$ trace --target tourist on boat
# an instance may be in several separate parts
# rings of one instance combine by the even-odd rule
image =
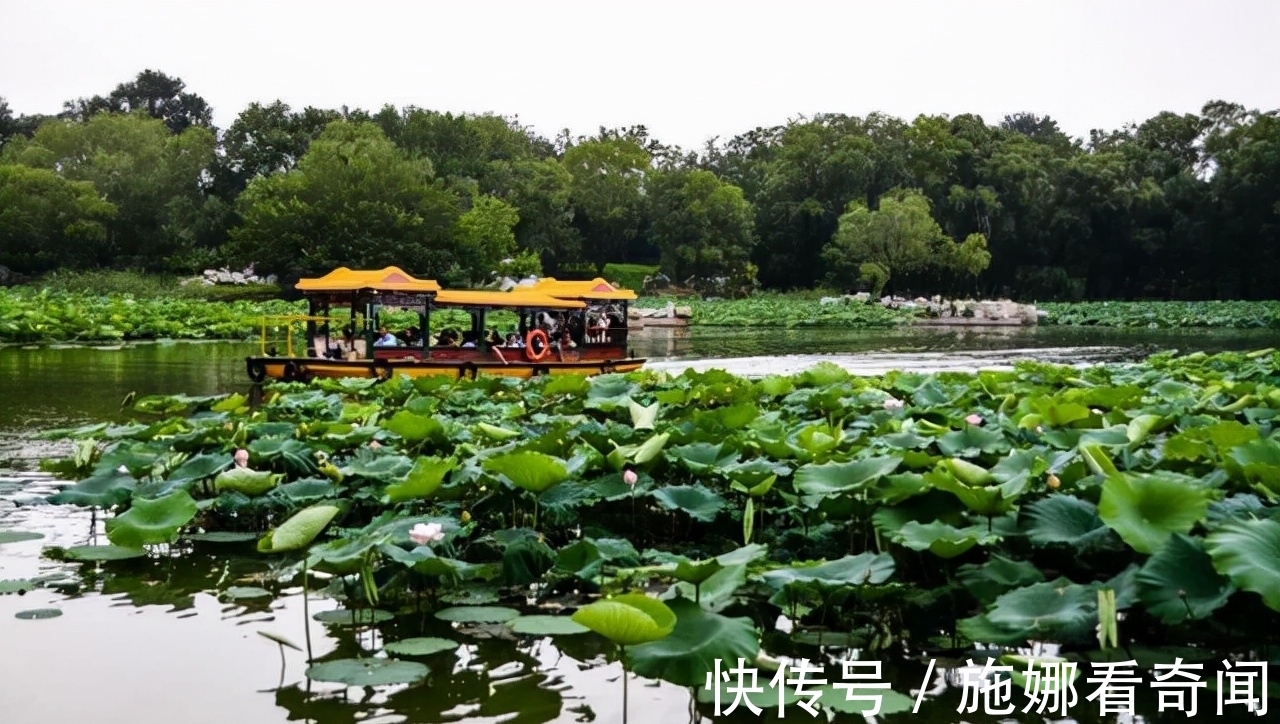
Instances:
[[[402,334],[401,339],[404,345],[412,347],[420,345],[421,337],[417,327],[411,326]]]
[[[511,332],[507,337],[506,342],[506,346],[510,348],[524,348],[524,343],[517,332]]]
[[[381,326],[378,331],[380,336],[374,343],[374,347],[393,347],[398,345],[398,340],[385,326]]]

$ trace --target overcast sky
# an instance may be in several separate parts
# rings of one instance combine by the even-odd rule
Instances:
[[[16,113],[56,113],[66,99],[104,94],[147,67],[181,78],[215,108],[215,124],[225,128],[249,102],[281,99],[293,106],[381,108],[386,103],[449,111],[512,114],[548,136],[565,127],[588,135],[603,126],[645,124],[659,140],[689,147],[803,114],[834,112],[863,115],[876,110],[909,119],[920,113],[979,113],[990,123],[1019,110],[1052,116],[1072,136],[1142,120],[1162,110],[1194,112],[1212,98],[1264,109],[1280,108],[1280,0],[993,0],[697,1],[386,1],[0,0],[0,92]]]

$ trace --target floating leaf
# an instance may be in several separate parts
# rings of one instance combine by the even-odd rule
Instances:
[[[391,620],[395,617],[391,612],[379,609],[333,609],[312,614],[312,619],[328,624],[346,626],[364,626]]]
[[[108,539],[115,545],[127,548],[140,548],[147,545],[169,544],[176,541],[180,528],[193,520],[198,510],[195,500],[185,490],[177,490],[167,495],[150,500],[135,499],[129,510],[105,523]]]
[[[44,534],[35,532],[12,530],[2,530],[0,533],[0,544],[12,543],[36,540],[44,538]]]
[[[271,597],[273,594],[269,591],[260,587],[242,586],[233,586],[223,591],[222,596],[231,600],[244,600]]]
[[[1097,622],[1097,594],[1093,587],[1074,584],[1064,578],[1013,590],[999,596],[985,615],[958,621],[957,630],[972,641],[1000,645],[1015,646],[1024,644],[1029,640],[1045,641],[1080,642],[1092,639]]]
[[[459,643],[449,639],[437,637],[416,637],[388,643],[383,647],[387,654],[399,656],[427,656],[447,651],[453,651],[459,648]]]
[[[481,623],[490,624],[505,623],[519,616],[519,611],[511,608],[491,606],[458,606],[437,611],[435,616],[441,620],[459,623]]]
[[[0,595],[13,594],[24,594],[33,590],[40,586],[37,582],[30,580],[22,579],[14,580],[0,580]]]
[[[207,532],[190,534],[184,536],[185,539],[201,542],[226,544],[241,543],[257,540],[260,536],[259,533],[235,531],[211,531]]]
[[[344,684],[348,686],[365,687],[386,685],[415,684],[425,680],[431,670],[421,663],[378,658],[360,658],[356,659],[341,659],[313,664],[306,671],[306,678],[317,681]]]
[[[508,623],[516,634],[543,636],[570,635],[589,632],[589,628],[576,622],[568,616],[540,615],[526,615],[512,620]]]
[[[103,561],[122,560],[142,557],[146,555],[145,550],[138,548],[131,548],[113,545],[87,545],[68,548],[63,552],[63,557],[69,560],[102,562]]]
[[[1095,505],[1085,500],[1067,494],[1052,494],[1026,507],[1025,512],[1027,523],[1025,529],[1029,540],[1036,545],[1060,544],[1082,549],[1101,544],[1109,535],[1109,530],[1099,515]]]
[[[62,610],[53,608],[44,608],[40,609],[35,609],[20,611],[15,614],[15,618],[25,620],[31,620],[48,619],[58,617],[62,615]]]
[[[795,471],[795,487],[798,492],[811,496],[823,496],[834,495],[856,491],[879,478],[893,473],[903,461],[900,456],[885,456],[842,463],[832,462],[821,464],[805,464]]]

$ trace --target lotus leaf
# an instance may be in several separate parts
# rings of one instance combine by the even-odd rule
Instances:
[[[248,443],[248,450],[253,457],[268,461],[279,461],[286,469],[299,474],[310,474],[318,469],[311,450],[306,443],[299,440],[288,438],[261,438]]]
[[[632,428],[639,430],[653,430],[659,411],[659,405],[654,403],[646,407],[640,405],[634,401],[630,401],[629,406],[632,423]]]
[[[378,658],[361,658],[357,659],[341,659],[313,664],[306,671],[307,679],[358,687],[367,687],[387,685],[416,684],[427,678],[430,672],[428,667],[420,663]]]
[[[27,531],[9,530],[0,530],[0,545],[8,543],[14,543],[41,539],[45,536],[41,533]]]
[[[90,477],[78,482],[73,486],[65,489],[50,497],[50,502],[56,504],[66,504],[107,509],[128,502],[138,482],[131,474],[117,472],[114,467],[108,470],[96,470]]]
[[[1007,452],[1011,446],[1000,431],[968,424],[963,430],[949,432],[939,437],[937,441],[938,449],[942,454],[950,457],[973,458],[985,454],[994,454]]]
[[[145,551],[140,548],[131,548],[114,545],[87,545],[68,548],[62,554],[68,560],[101,562],[100,561],[122,560],[142,557],[146,555]]]
[[[660,679],[685,687],[702,686],[717,662],[732,662],[741,657],[753,662],[760,650],[759,634],[750,618],[730,618],[706,611],[690,600],[679,598],[667,603],[676,616],[676,623],[670,634],[656,641],[637,645],[627,651],[629,664],[635,672],[646,677]]]
[[[1013,499],[1004,497],[1002,486],[970,486],[955,478],[948,466],[940,463],[937,468],[924,476],[925,480],[936,488],[953,494],[970,510],[981,515],[992,516],[1004,514],[1013,508]]]
[[[1217,571],[1230,579],[1231,583],[1241,590],[1258,594],[1269,608],[1280,612],[1280,521],[1268,520],[1243,520],[1224,524],[1206,538],[1205,547]]]
[[[432,497],[440,488],[445,478],[455,468],[455,461],[451,459],[444,459],[437,457],[418,457],[404,482],[389,485],[386,489],[386,501],[394,503],[408,500]]]
[[[860,554],[846,557],[814,566],[776,569],[762,574],[761,579],[773,589],[778,590],[789,584],[804,582],[817,582],[832,585],[845,585],[854,586],[885,583],[893,574],[895,569],[893,558],[887,554],[875,554],[865,552]]]
[[[583,538],[557,551],[555,567],[559,571],[572,574],[584,580],[591,580],[600,575],[606,565],[621,566],[634,566],[639,564],[639,555],[631,543],[624,539],[601,539]]]
[[[483,466],[486,471],[501,475],[514,486],[536,494],[541,493],[569,478],[570,472],[564,460],[545,454],[534,452],[511,452],[490,458],[484,462]]]
[[[1023,645],[1029,640],[1046,640],[1078,643],[1092,638],[1097,621],[1097,596],[1094,588],[1071,583],[1064,578],[1013,590],[999,596],[985,615],[959,621],[957,630],[972,641],[1011,646]]]
[[[700,442],[666,449],[667,457],[694,473],[702,473],[719,469],[737,463],[739,456],[737,452],[725,451],[722,443],[715,444],[704,442]]]
[[[624,594],[594,602],[580,609],[572,615],[572,620],[621,646],[634,646],[660,640],[672,633],[677,623],[676,613],[662,602],[642,594]]]
[[[1242,443],[1230,451],[1230,457],[1240,468],[1245,479],[1256,486],[1258,490],[1273,499],[1280,497],[1280,442],[1269,438],[1264,440],[1257,439]]]
[[[969,526],[961,530],[941,522],[922,524],[916,521],[910,521],[897,531],[895,540],[910,549],[920,551],[927,550],[941,558],[948,559],[961,555],[976,545],[987,545],[999,541],[1000,537],[987,531],[987,526]]]
[[[167,476],[166,482],[172,485],[183,485],[213,477],[227,468],[233,463],[231,455],[224,453],[216,453],[212,454],[202,454],[190,458]]]
[[[312,614],[312,619],[328,624],[342,626],[366,626],[391,620],[395,617],[391,612],[379,609],[333,609]]]
[[[726,506],[724,498],[701,484],[685,486],[669,486],[657,489],[651,495],[666,509],[683,511],[696,520],[711,522]]]
[[[1181,534],[1172,534],[1136,575],[1140,600],[1150,613],[1169,625],[1177,625],[1189,620],[1203,619],[1224,605],[1235,590],[1230,581],[1215,570],[1211,559],[1198,540]]]
[[[195,500],[186,491],[178,490],[163,497],[150,500],[135,499],[130,509],[106,522],[107,535],[112,544],[126,548],[141,548],[147,545],[169,544],[177,541],[179,529],[192,521],[198,511]]]
[[[402,482],[407,474],[412,470],[414,463],[410,458],[400,455],[366,455],[354,457],[348,465],[340,470],[344,474],[379,481],[385,483],[395,483]]]
[[[381,426],[408,442],[418,442],[426,440],[443,440],[445,436],[445,431],[443,426],[437,419],[406,410],[400,410],[390,418],[382,422]]]
[[[518,617],[507,623],[516,634],[540,636],[571,635],[589,632],[589,628],[574,621],[568,616],[542,615],[527,615]]]
[[[222,596],[231,600],[242,600],[264,598],[272,596],[271,592],[265,589],[258,587],[251,587],[233,586],[223,591]]]
[[[48,619],[58,617],[62,615],[62,610],[54,608],[44,608],[40,609],[35,609],[20,611],[15,614],[15,618],[23,620],[31,620]]]
[[[384,649],[387,654],[398,656],[428,656],[448,651],[455,651],[461,645],[457,642],[449,639],[436,637],[420,637],[406,639],[385,644]]]
[[[1174,533],[1186,533],[1205,518],[1209,501],[1208,491],[1190,486],[1179,480],[1169,477],[1120,474],[1108,477],[1103,486],[1099,509],[1100,518],[1135,550],[1145,554],[1152,554]]]
[[[215,480],[215,489],[220,492],[234,492],[253,497],[263,495],[272,490],[285,476],[278,474],[274,474],[269,471],[258,471],[247,468],[236,467],[219,474]]]
[[[340,493],[338,487],[328,480],[316,478],[310,478],[286,483],[278,486],[270,492],[272,497],[285,500],[294,504],[302,504],[318,502],[320,500],[337,497]]]
[[[315,539],[340,511],[338,505],[322,504],[307,508],[296,513],[280,526],[263,537],[258,544],[258,550],[262,552],[284,552],[300,550],[311,544]]]
[[[15,594],[21,595],[31,591],[39,587],[39,583],[35,581],[23,579],[13,580],[14,579],[6,580],[0,579],[0,595]]]
[[[1054,494],[1033,503],[1025,508],[1027,538],[1033,543],[1039,545],[1064,544],[1080,550],[1104,544],[1110,536],[1110,530],[1099,516],[1097,507],[1086,500],[1065,494]]]
[[[519,616],[519,611],[511,608],[490,606],[458,606],[436,611],[435,616],[441,620],[459,623],[481,623],[490,624],[505,623]]]
[[[258,533],[246,532],[224,531],[214,531],[210,532],[195,533],[184,536],[185,539],[202,542],[213,543],[242,543],[256,540],[260,537]]]
[[[980,603],[989,604],[1005,592],[1045,581],[1044,575],[1032,564],[1025,561],[1017,561],[993,554],[983,565],[968,564],[960,567],[956,576],[964,586]]]
[[[895,456],[884,456],[842,463],[806,464],[797,469],[795,473],[795,487],[798,492],[810,496],[818,497],[855,492],[881,477],[894,472],[902,462],[902,458]]]

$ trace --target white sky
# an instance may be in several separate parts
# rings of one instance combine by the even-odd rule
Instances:
[[[0,0],[0,92],[16,113],[56,113],[64,100],[106,93],[147,67],[179,77],[214,107],[216,124],[224,129],[249,102],[281,99],[296,108],[352,106],[375,111],[386,103],[450,111],[513,114],[548,137],[566,126],[575,134],[593,134],[599,126],[646,124],[657,139],[695,149],[711,136],[728,136],[802,114],[883,112],[909,119],[920,113],[979,113],[991,124],[1018,110],[1050,115],[1072,136],[1145,119],[1162,110],[1197,112],[1208,99],[1232,100],[1251,108],[1280,109],[1280,0],[836,0],[618,1],[406,1],[164,0]]]

